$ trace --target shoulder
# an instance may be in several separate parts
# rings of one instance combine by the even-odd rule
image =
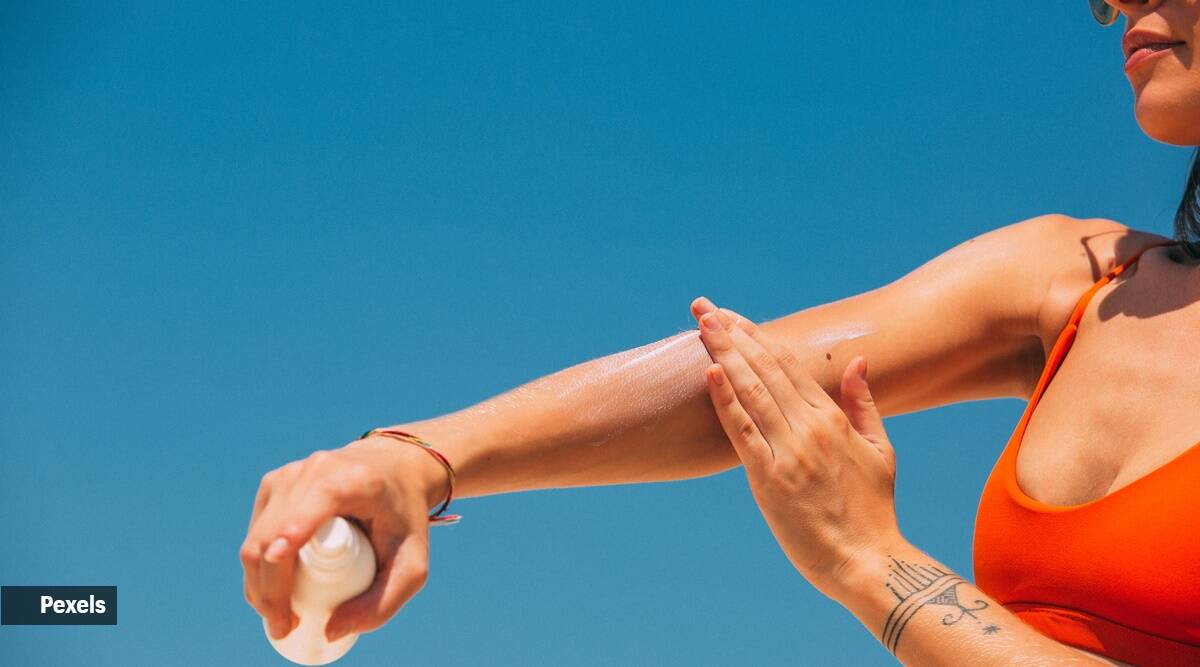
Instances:
[[[966,242],[986,241],[1000,250],[1019,253],[1021,260],[1017,264],[1024,265],[1036,272],[1057,276],[1073,276],[1078,279],[1086,279],[1089,284],[1098,280],[1116,265],[1129,259],[1147,247],[1171,240],[1159,234],[1138,230],[1113,220],[1102,218],[1079,218],[1053,212],[1009,224],[976,237]]]
[[[1077,218],[1062,214],[1048,214],[1017,223],[1022,231],[1013,233],[1027,249],[1025,268],[1030,272],[1028,285],[1037,309],[1031,325],[1043,344],[1043,349],[1048,351],[1067,322],[1079,299],[1087,289],[1118,265],[1131,259],[1147,248],[1171,240],[1163,235],[1135,229],[1114,220],[1102,218]]]
[[[1148,247],[1170,239],[1160,235],[1134,229],[1116,221],[1102,218],[1078,218],[1063,214],[1053,213],[1029,218],[994,229],[967,240],[940,256],[939,261],[971,266],[971,282],[974,286],[978,314],[1023,340],[1016,373],[1021,376],[1027,394],[1032,391],[1049,352],[1079,299],[1088,288],[1113,268]]]
[[[1156,244],[1171,241],[1167,236],[1135,229],[1117,221],[1104,218],[1077,218],[1061,214],[1048,214],[1019,223],[1034,229],[1051,253],[1043,259],[1052,262],[1058,260],[1062,265],[1059,269],[1069,274],[1083,273],[1079,278],[1094,283],[1119,264],[1132,258],[1145,249]]]
[[[1048,351],[1083,292],[1110,269],[1147,246],[1165,240],[1162,236],[1137,231],[1110,220],[1076,218],[1060,214],[1047,214],[1015,222],[973,236],[941,252],[903,276],[864,297],[878,306],[877,318],[897,328],[896,340],[903,341],[903,349],[889,350],[888,354],[907,355],[914,367],[937,366],[931,359],[946,359],[960,376],[964,365],[971,367],[971,383],[951,378],[939,389],[925,386],[919,400],[907,396],[906,410],[988,396],[1028,396],[1036,383]]]

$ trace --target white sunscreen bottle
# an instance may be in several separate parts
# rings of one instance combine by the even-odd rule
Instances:
[[[375,557],[369,538],[357,527],[342,517],[334,517],[324,523],[299,551],[294,576],[292,603],[293,610],[300,620],[299,625],[281,640],[271,638],[264,618],[264,627],[269,641],[282,656],[295,663],[306,665],[324,665],[339,659],[349,651],[358,638],[357,632],[347,635],[331,643],[326,640],[324,630],[332,611],[343,602],[360,594],[369,588],[374,578],[376,566]]]

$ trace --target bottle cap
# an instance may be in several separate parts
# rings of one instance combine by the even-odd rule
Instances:
[[[340,516],[331,519],[322,524],[307,544],[301,555],[307,557],[303,559],[306,565],[320,569],[329,570],[336,569],[353,558],[356,552],[352,525]]]

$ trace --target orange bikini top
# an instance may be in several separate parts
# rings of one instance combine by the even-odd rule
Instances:
[[[1037,404],[1070,348],[1090,297],[1139,258],[1147,248],[1108,273],[1083,294],[1052,349],[1030,401],[984,486],[976,518],[973,550],[976,586],[1043,634],[1062,643],[1140,666],[1200,665],[1200,442],[1152,472],[1094,501],[1078,505],[1053,506],[1024,495],[1016,480],[1016,461],[1024,431]]]

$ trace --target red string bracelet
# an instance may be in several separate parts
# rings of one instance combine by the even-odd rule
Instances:
[[[457,523],[462,519],[461,515],[453,514],[444,514],[450,504],[453,497],[455,482],[455,473],[448,459],[434,448],[431,444],[415,435],[395,429],[376,428],[368,431],[362,435],[360,439],[375,435],[389,437],[404,442],[419,446],[433,456],[444,468],[448,474],[449,486],[446,498],[434,513],[429,516],[430,523],[434,525],[447,525]]]

